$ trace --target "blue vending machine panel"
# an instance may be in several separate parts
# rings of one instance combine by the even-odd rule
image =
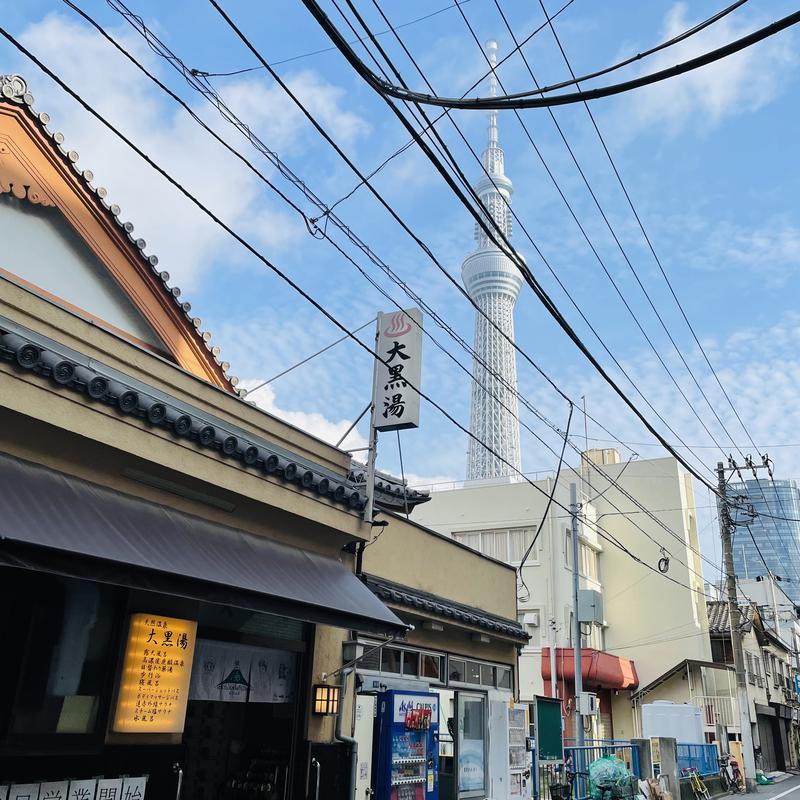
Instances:
[[[375,738],[375,755],[374,759],[376,800],[438,800],[438,774],[439,764],[438,741],[439,697],[433,693],[388,691],[378,694]]]

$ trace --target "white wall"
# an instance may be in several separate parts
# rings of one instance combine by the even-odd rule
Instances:
[[[691,480],[672,457],[621,464],[605,464],[601,469],[655,515],[672,534],[649,517],[593,468],[581,488],[592,501],[583,505],[583,513],[653,568],[657,567],[662,547],[671,555],[668,575],[678,583],[637,563],[587,525],[582,536],[599,551],[599,584],[581,578],[581,586],[601,589],[604,597],[605,650],[635,661],[641,685],[646,685],[686,657],[710,661],[711,655],[700,558],[691,549],[699,550]],[[568,513],[554,504],[541,534],[538,560],[525,567],[524,576],[530,595],[520,586],[519,614],[539,609],[540,623],[529,646],[523,649],[519,667],[521,698],[542,692],[541,651],[554,638],[559,648],[570,644],[568,621],[572,603],[572,571],[564,559],[565,532],[570,522]],[[481,485],[466,484],[461,488],[434,492],[431,501],[415,509],[415,520],[444,533],[539,524],[552,483],[537,480],[538,491],[528,483]],[[555,498],[561,505],[569,507],[569,483],[581,479],[572,471],[564,471]]]
[[[6,195],[0,195],[0,240],[3,244],[0,254],[0,268],[11,273],[90,314],[160,349],[165,349],[154,332],[106,269],[55,208],[36,206]]]

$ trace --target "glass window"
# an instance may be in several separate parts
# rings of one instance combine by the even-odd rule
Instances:
[[[505,667],[497,667],[497,687],[510,690],[512,687],[512,669]]]
[[[358,661],[358,668],[361,669],[379,671],[381,664],[381,650],[375,649],[375,645],[371,643],[366,643],[364,646],[365,655]]]
[[[477,663],[468,661],[466,664],[466,673],[465,682],[478,685],[481,683],[481,665]]]
[[[495,667],[488,665],[481,665],[481,684],[485,686],[494,687],[495,685]]]
[[[483,534],[482,539],[483,543],[482,552],[486,555],[505,562],[508,560],[508,531],[491,531]]]
[[[35,584],[30,630],[34,632],[30,639],[22,671],[14,709],[12,731],[17,734],[91,734],[96,730],[100,703],[110,669],[113,646],[116,603],[114,590],[94,583],[69,579],[49,578]]]
[[[381,665],[381,671],[384,672],[394,674],[400,674],[401,658],[402,650],[387,647],[382,650]]]
[[[442,657],[428,654],[423,654],[421,659],[422,663],[421,675],[424,677],[440,681],[442,676],[441,669],[441,665]]]
[[[466,673],[466,665],[464,661],[450,658],[448,661],[448,675],[450,681],[463,682],[465,681]]]
[[[486,785],[486,715],[485,710],[486,698],[481,695],[473,695],[460,692],[457,695],[457,720],[458,786],[459,794],[468,796],[484,794]]]
[[[454,540],[471,548],[480,552],[481,548],[481,535],[478,531],[477,533],[454,533],[453,536]]]
[[[509,561],[519,563],[522,559],[525,552],[531,543],[535,532],[533,528],[521,528],[509,530]],[[527,563],[534,563],[538,562],[538,541],[527,558]]]
[[[411,651],[403,651],[403,658],[402,671],[404,675],[411,675],[415,676],[419,674],[419,654]]]

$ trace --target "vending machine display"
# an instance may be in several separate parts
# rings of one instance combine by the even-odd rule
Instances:
[[[375,726],[373,767],[375,771],[376,800],[438,800],[438,737],[439,699],[437,694],[388,691],[379,694]]]

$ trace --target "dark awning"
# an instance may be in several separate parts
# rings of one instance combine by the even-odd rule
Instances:
[[[45,571],[287,616],[311,622],[383,634],[398,634],[407,628],[345,565],[335,559],[270,540],[265,537],[215,523],[94,484],[14,457],[0,454],[0,564]]]

